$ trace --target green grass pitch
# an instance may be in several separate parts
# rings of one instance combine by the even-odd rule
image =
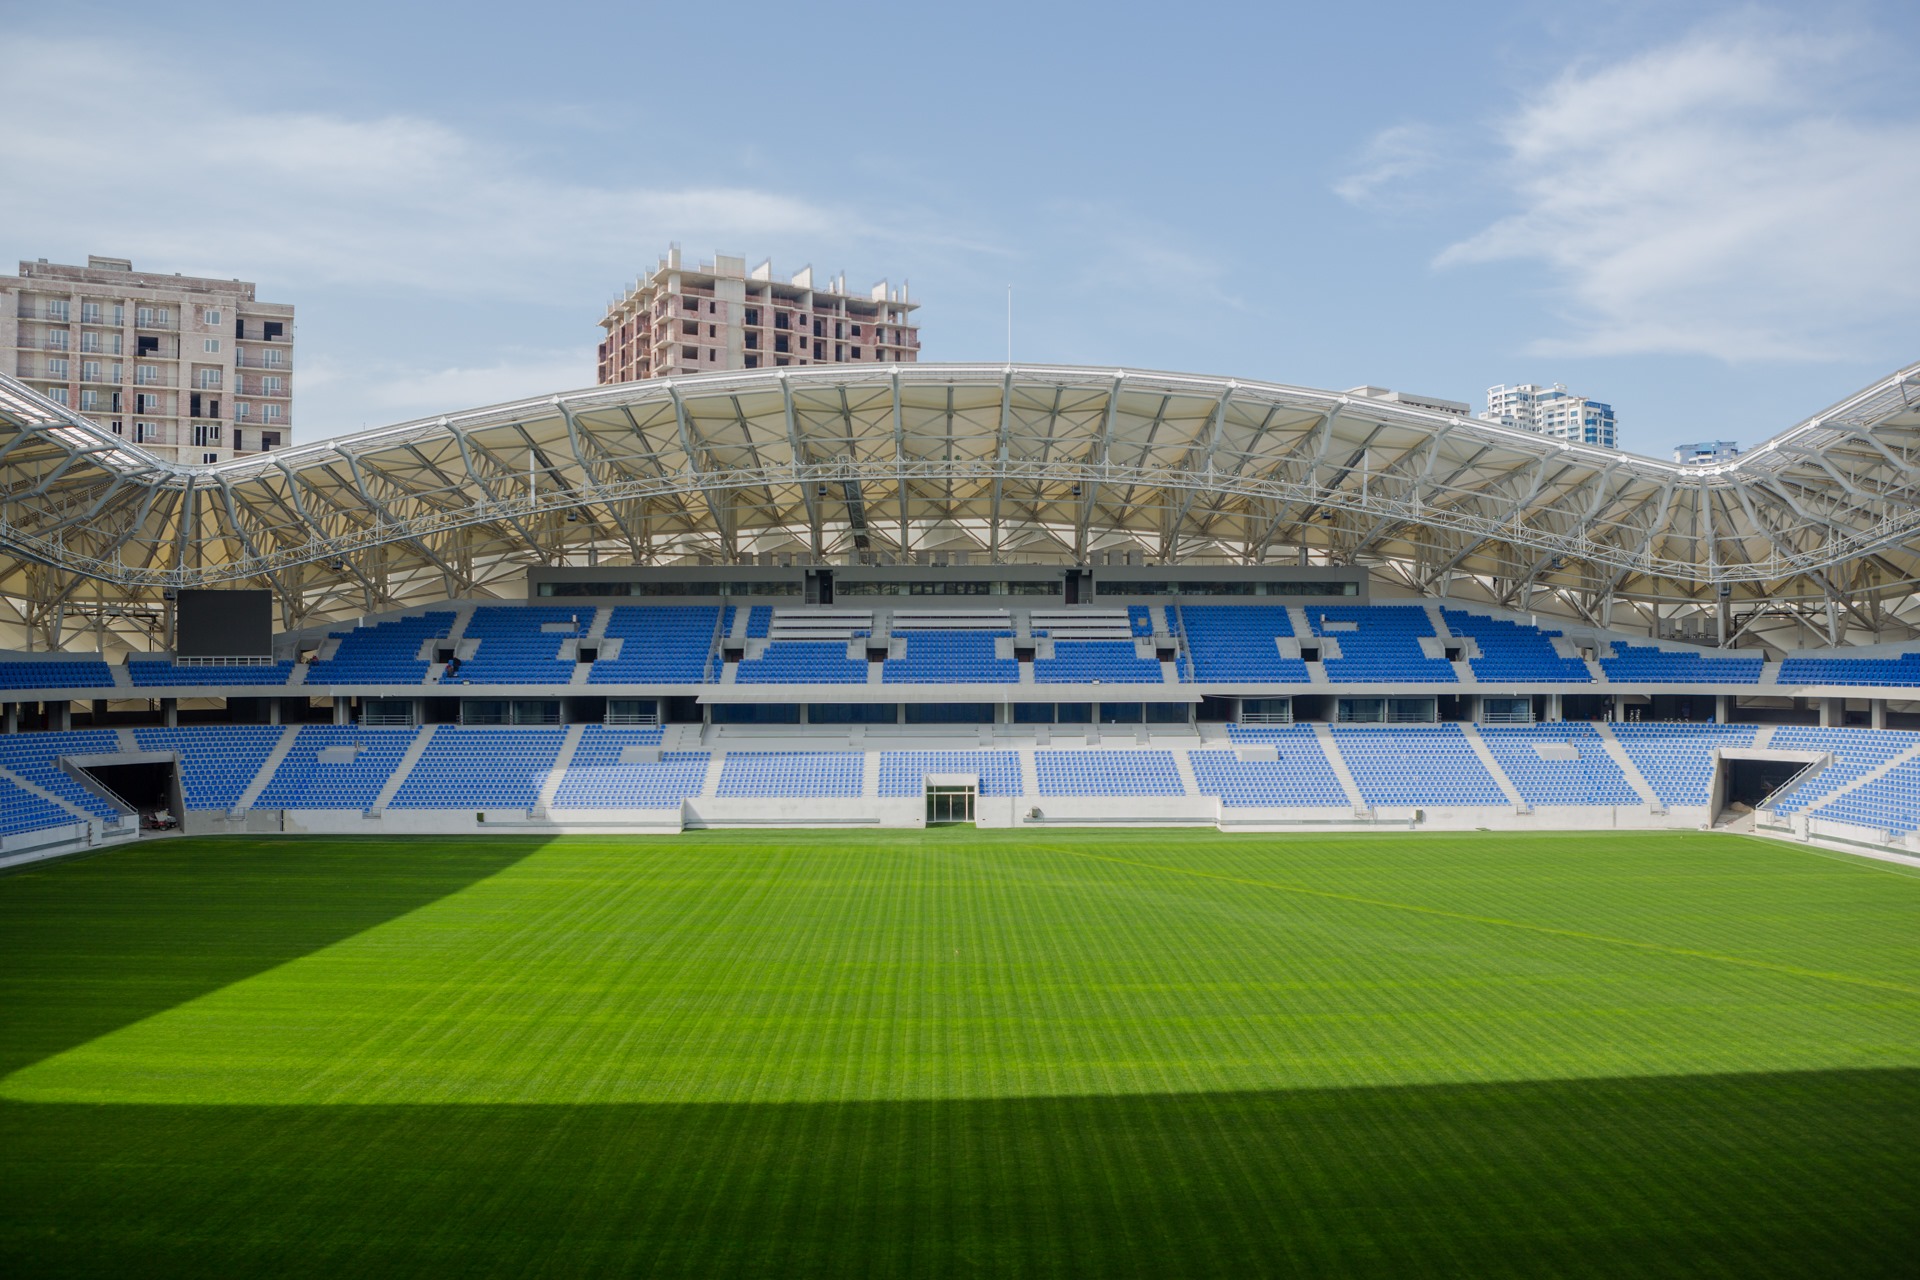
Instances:
[[[1914,1275],[1920,1260],[1920,877],[1892,866],[1743,838],[1700,834],[1260,836],[1181,832],[749,832],[653,839],[168,840],[0,877],[0,1275],[691,1276]]]

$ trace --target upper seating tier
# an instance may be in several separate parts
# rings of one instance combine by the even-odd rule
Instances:
[[[1323,656],[1323,666],[1329,680],[1336,683],[1458,682],[1451,663],[1426,655],[1419,640],[1436,634],[1431,618],[1423,606],[1375,605],[1371,606],[1307,606],[1306,613],[1315,636],[1331,637],[1339,649],[1339,658]]]
[[[1296,657],[1282,657],[1275,639],[1295,635],[1287,608],[1279,606],[1198,606],[1182,606],[1178,611],[1191,656],[1193,680],[1211,683],[1307,683],[1310,677],[1305,663]]]

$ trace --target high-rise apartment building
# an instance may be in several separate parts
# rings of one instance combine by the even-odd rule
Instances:
[[[696,267],[685,265],[675,245],[656,267],[610,306],[601,323],[606,335],[599,347],[598,382],[603,384],[707,372],[834,363],[916,362],[920,344],[906,287],[895,290],[884,280],[863,295],[848,292],[844,276],[815,285],[810,266],[785,281],[774,281],[770,260],[748,271],[745,259],[721,255]]]
[[[1362,396],[1369,398],[1465,418],[1470,412],[1470,404],[1437,397],[1373,386],[1362,386],[1349,389],[1346,394]]]
[[[1612,406],[1570,392],[1561,383],[1549,387],[1532,384],[1490,386],[1488,393],[1488,410],[1480,416],[1484,420],[1557,438],[1612,448],[1616,446],[1616,426]]]
[[[135,271],[128,259],[89,256],[86,267],[22,260],[17,277],[0,276],[0,350],[11,349],[16,375],[51,398],[168,460],[200,464],[283,447],[292,441],[293,305],[257,302],[254,283]]]
[[[1740,450],[1737,442],[1723,440],[1694,442],[1674,446],[1674,461],[1681,464],[1702,465],[1734,461],[1739,456]]]

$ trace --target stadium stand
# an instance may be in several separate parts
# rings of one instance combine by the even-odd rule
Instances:
[[[1219,796],[1223,804],[1230,807],[1345,807],[1350,800],[1328,761],[1312,727],[1304,726],[1273,727],[1258,735],[1260,743],[1276,747],[1277,761],[1240,761],[1234,751],[1192,750],[1188,754],[1200,794]]]
[[[1478,680],[1494,682],[1587,683],[1593,678],[1583,661],[1559,655],[1551,642],[1563,633],[1460,610],[1442,609],[1442,620],[1455,636],[1474,639],[1482,654],[1470,660],[1470,666]]]
[[[1137,657],[1133,641],[1099,640],[1055,640],[1052,658],[1036,658],[1033,664],[1035,681],[1041,683],[1163,683],[1163,673],[1159,661]]]
[[[109,729],[76,731],[0,736],[0,766],[90,814],[104,819],[117,817],[120,811],[75,780],[59,767],[59,757],[109,754],[120,750],[118,735]]]
[[[284,685],[290,678],[294,664],[289,661],[270,664],[233,666],[177,665],[173,662],[132,659],[127,664],[131,683],[137,687],[155,687],[209,685]]]
[[[1002,630],[948,630],[926,629],[907,632],[898,637],[905,649],[904,657],[888,658],[883,665],[883,681],[887,683],[1016,683],[1019,679],[1019,663],[1013,659],[995,657],[995,640],[1014,633]]]
[[[602,657],[593,664],[589,677],[590,684],[699,683],[709,678],[708,658],[715,655],[715,637],[721,611],[715,606],[624,606],[613,608],[604,636],[621,641],[617,658]]]
[[[147,728],[135,730],[136,743],[142,751],[175,751],[179,761],[179,774],[185,807],[189,810],[229,810],[237,804],[287,730],[277,726],[208,726],[185,728]]]
[[[297,738],[252,806],[257,809],[286,809],[365,810],[371,807],[421,730],[309,725],[299,728]]]
[[[0,662],[0,691],[51,689],[112,688],[114,682],[111,668],[103,661],[93,659],[73,660],[50,659],[43,661],[14,661]]]
[[[1751,726],[1679,723],[1619,723],[1608,727],[1664,806],[1699,806],[1709,804],[1713,770],[1712,751],[1719,748],[1741,748],[1753,745],[1756,730]]]
[[[463,660],[452,682],[463,684],[565,684],[571,680],[576,663],[559,657],[562,645],[585,634],[592,624],[595,610],[563,607],[484,607],[475,609],[462,638],[479,642],[471,656]],[[547,631],[546,627],[565,627],[566,631]]]
[[[1599,733],[1590,725],[1574,723],[1551,723],[1525,726],[1479,726],[1479,734],[1501,770],[1529,805],[1592,805],[1623,806],[1641,804],[1641,797],[1606,750]],[[1542,745],[1577,750],[1577,759],[1548,759],[1535,748]]]
[[[1019,795],[1021,791],[1019,756],[1013,751],[889,751],[881,753],[878,792],[883,799],[924,795],[924,776],[928,773],[969,773],[978,775],[978,795],[983,796]]]
[[[853,752],[782,752],[730,752],[724,759],[716,794],[721,797],[797,798],[831,798],[861,795],[864,755]]]
[[[1904,732],[1786,726],[1776,730],[1769,745],[1776,750],[1826,751],[1832,754],[1832,763],[1789,790],[1772,806],[1776,812],[1790,813],[1819,804],[1824,797],[1879,767],[1915,745],[1920,738]]]
[[[1276,637],[1291,637],[1295,634],[1286,608],[1278,606],[1182,606],[1178,611],[1191,658],[1193,679],[1204,682],[1241,683],[1305,683],[1311,680],[1306,664],[1298,658],[1282,657],[1275,643]]]
[[[620,729],[588,725],[554,796],[555,809],[655,809],[676,807],[687,797],[699,794],[710,761],[709,752],[661,752],[657,761],[623,763],[622,756],[629,748],[657,747],[663,735],[660,729]]]
[[[1383,605],[1375,606],[1309,606],[1306,612],[1315,636],[1335,638],[1341,657],[1322,660],[1329,680],[1343,683],[1412,681],[1450,683],[1458,682],[1452,666],[1443,659],[1426,656],[1419,642],[1422,637],[1435,637],[1433,624],[1425,609],[1418,606]]]
[[[770,634],[773,612],[772,606],[754,606],[750,609],[747,626],[746,638],[765,638]]]
[[[71,813],[6,780],[0,780],[0,835],[10,836],[72,824],[82,820]]]
[[[1790,656],[1782,661],[1778,679],[1781,684],[1870,685],[1901,687],[1920,687],[1920,651],[1889,659],[1851,658],[1816,656]]]
[[[1035,753],[1038,794],[1042,796],[1174,796],[1186,794],[1171,752],[1163,750],[1040,750]]]
[[[1709,657],[1691,650],[1677,651],[1616,641],[1612,645],[1614,656],[1600,658],[1600,664],[1610,680],[1619,682],[1757,684],[1762,676],[1764,661],[1761,657]]]
[[[1920,758],[1899,763],[1882,776],[1810,810],[1811,816],[1867,828],[1875,832],[1887,832],[1904,835],[1920,829]]]
[[[448,635],[457,618],[453,612],[431,612],[344,631],[329,632],[330,637],[338,637],[339,644],[332,657],[311,663],[307,682],[316,685],[339,684],[421,684],[424,680],[431,662],[418,656],[426,641]]]
[[[438,729],[389,804],[395,809],[530,809],[537,803],[542,787],[557,758],[567,733],[565,729],[482,729],[443,725]]]
[[[1506,797],[1473,750],[1457,724],[1366,727],[1335,726],[1332,731],[1336,747],[1367,804],[1403,806],[1428,805],[1490,806],[1507,804]]]
[[[866,683],[868,676],[868,663],[863,659],[848,658],[848,644],[843,641],[780,641],[769,643],[759,657],[744,659],[737,664],[735,682],[743,684],[791,684],[795,683],[842,684]]]

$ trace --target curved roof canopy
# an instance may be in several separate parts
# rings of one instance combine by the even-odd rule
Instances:
[[[1594,616],[1614,598],[1661,606],[1729,600],[1822,601],[1874,635],[1912,600],[1920,571],[1920,365],[1909,366],[1724,465],[1682,466],[1355,395],[1200,375],[1054,366],[922,364],[763,370],[607,386],[422,420],[204,467],[170,465],[0,375],[0,543],[11,556],[0,591],[37,617],[70,601],[138,603],[178,586],[271,585],[281,596],[284,625],[456,596],[516,593],[528,563],[664,563],[777,551],[822,561],[966,548],[984,561],[1073,561],[1122,545],[1160,562],[1357,562],[1415,591],[1472,590],[1490,599]]]

